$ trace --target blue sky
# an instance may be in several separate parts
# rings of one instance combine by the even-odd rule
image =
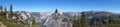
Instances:
[[[58,8],[64,12],[75,12],[88,11],[107,11],[116,13],[120,13],[120,1],[119,3],[120,0],[0,0],[0,6],[1,4],[4,8],[6,6],[9,11],[9,5],[12,4],[13,6],[13,11],[24,11],[37,12],[42,12],[55,11],[56,8]]]

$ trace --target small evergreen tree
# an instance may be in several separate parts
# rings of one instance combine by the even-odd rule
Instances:
[[[33,25],[36,24],[34,16],[32,19],[32,23]]]
[[[76,15],[74,15],[74,18],[72,23],[73,25],[73,27],[81,27],[80,19],[77,19]]]
[[[88,22],[85,15],[85,12],[82,12],[81,15],[81,21],[80,19],[82,27],[89,27]]]
[[[0,5],[0,9],[2,13],[2,11],[3,7]]]
[[[108,22],[109,24],[112,23],[112,19],[113,21],[111,14],[109,17],[109,21]]]
[[[110,27],[111,24],[113,19],[112,20],[112,15],[109,16],[108,25],[107,23],[108,27]]]
[[[4,9],[5,14],[7,11],[6,10],[6,6]]]
[[[10,6],[10,14],[13,15],[12,8],[12,3]]]
[[[13,16],[12,7],[12,3],[10,6],[10,15],[9,15],[11,19]]]

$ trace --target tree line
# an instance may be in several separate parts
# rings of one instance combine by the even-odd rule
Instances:
[[[0,6],[0,13],[1,15],[7,13],[8,12],[6,6],[4,8],[1,4]],[[11,3],[9,10],[11,15],[13,15],[13,11],[12,8],[13,10],[12,5]]]
[[[99,23],[95,22],[93,26],[91,26],[88,20],[87,20],[85,12],[82,12],[80,17],[82,18],[77,18],[77,15],[74,15],[74,18],[72,22],[72,27],[120,27],[120,24],[116,23],[113,23],[114,20],[113,19],[112,15],[110,13],[107,24],[102,24],[100,21]]]

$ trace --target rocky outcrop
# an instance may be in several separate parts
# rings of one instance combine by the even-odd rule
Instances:
[[[15,12],[15,13],[12,18],[14,21],[15,22],[19,24],[27,24],[32,25],[32,20],[33,18],[29,12],[22,11],[19,11]]]

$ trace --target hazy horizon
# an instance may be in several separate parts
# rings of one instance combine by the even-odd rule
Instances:
[[[57,8],[58,8],[63,12],[75,12],[88,11],[105,11],[117,13],[120,13],[119,9],[120,10],[119,6],[120,8],[120,4],[119,0],[0,0],[0,6],[1,4],[4,8],[6,5],[8,11],[9,9],[9,7],[11,3],[13,7],[13,11],[24,11],[37,12],[46,12],[53,11]]]

